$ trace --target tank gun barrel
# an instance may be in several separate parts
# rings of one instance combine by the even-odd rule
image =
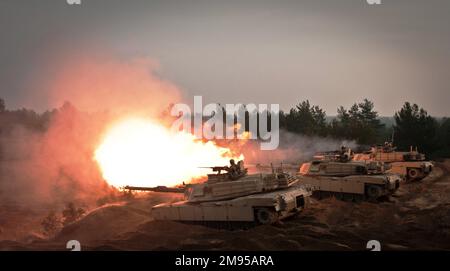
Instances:
[[[124,189],[132,191],[151,191],[155,192],[172,193],[184,193],[185,189],[184,188],[172,187],[163,186],[151,187],[143,187],[129,186],[125,186]]]

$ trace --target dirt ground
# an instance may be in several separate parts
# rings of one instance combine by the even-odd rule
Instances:
[[[268,226],[259,226],[245,230],[222,230],[201,226],[189,225],[173,222],[152,221],[150,209],[153,205],[168,200],[173,201],[178,199],[172,195],[151,194],[129,201],[102,207],[92,211],[80,220],[66,227],[53,238],[49,240],[35,235],[21,240],[9,241],[0,241],[0,250],[65,250],[66,242],[73,239],[80,241],[83,250],[365,250],[368,240],[379,240],[383,250],[425,250],[450,249],[450,160],[439,163],[430,175],[420,182],[404,183],[393,197],[387,201],[375,203],[364,202],[360,203],[343,202],[332,198],[319,201],[314,200],[308,209],[297,216],[286,220],[279,224]],[[0,218],[5,220],[5,215]]]

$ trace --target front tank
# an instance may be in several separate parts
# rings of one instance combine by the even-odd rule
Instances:
[[[186,185],[185,200],[180,202],[159,204],[152,208],[152,215],[155,220],[167,220],[193,222],[247,222],[263,224],[269,224],[297,213],[307,206],[311,192],[309,188],[298,184],[298,178],[287,173],[275,172],[268,174],[263,173],[247,175],[246,173],[236,179],[227,174],[220,173],[208,175],[208,180],[203,183]]]

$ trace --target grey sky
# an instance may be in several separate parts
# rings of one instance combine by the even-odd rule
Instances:
[[[339,105],[347,106],[366,97],[374,101],[379,114],[391,116],[406,100],[417,103],[436,116],[450,115],[450,0],[382,0],[382,5],[368,5],[365,0],[227,1],[154,1],[82,0],[82,6],[69,6],[62,0],[0,0],[0,97],[4,97],[10,109],[25,106],[44,111],[49,106],[45,90],[28,88],[28,83],[51,76],[45,66],[59,54],[79,54],[91,50],[107,50],[122,58],[149,57],[161,63],[160,75],[180,87],[186,99],[191,100],[193,95],[203,95],[206,102],[235,103],[279,103],[284,110],[305,99],[323,107],[329,115],[334,115]],[[31,104],[26,99],[33,90],[34,98]]]

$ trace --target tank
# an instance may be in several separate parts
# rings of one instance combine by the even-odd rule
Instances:
[[[298,173],[301,183],[314,187],[314,195],[320,198],[334,196],[339,199],[344,199],[357,201],[362,200],[367,200],[374,201],[379,199],[384,196],[389,196],[399,189],[401,178],[398,174],[386,173],[382,162],[370,161],[353,161],[341,162],[342,158],[338,158],[337,160],[331,159],[314,160],[314,161],[302,164]]]
[[[387,163],[390,167],[388,172],[400,174],[406,181],[416,180],[420,180],[427,176],[432,170],[434,166],[432,162],[426,160],[425,155],[418,152],[418,150],[411,147],[409,152],[397,151],[391,142],[387,142],[382,146],[378,146],[372,147],[369,151],[353,155],[353,161],[377,161]]]
[[[162,192],[184,193],[184,200],[173,203],[163,203],[152,207],[152,215],[155,220],[168,220],[188,222],[247,222],[259,224],[271,224],[297,213],[307,207],[312,192],[308,186],[300,185],[297,177],[278,170],[271,173],[248,174],[241,161],[235,165],[232,161],[232,166],[210,168],[217,173],[208,174],[206,182],[194,184],[188,184],[178,188],[158,187],[151,188],[141,187],[125,187],[126,189]]]

